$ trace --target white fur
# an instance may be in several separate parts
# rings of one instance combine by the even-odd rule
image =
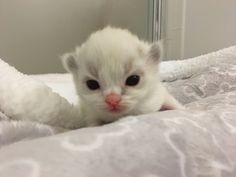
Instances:
[[[82,115],[86,113],[83,110],[83,114],[77,113],[79,109],[70,104],[75,102],[73,97],[75,96],[74,91],[70,86],[71,78],[66,75],[54,74],[30,77],[21,73],[1,59],[0,60],[0,112],[4,113],[4,115],[0,113],[0,116],[5,120],[11,119],[15,120],[34,121],[65,128],[77,128],[85,126]],[[223,62],[230,63],[235,63],[236,55],[236,45],[228,48],[219,50],[220,51],[209,53],[209,54],[182,61],[174,61],[162,62],[162,78],[171,79],[185,78],[189,75],[189,71],[192,70],[192,74],[197,73],[197,69],[201,70],[208,67],[214,63],[219,63]],[[153,97],[154,102],[158,94]],[[59,85],[63,83],[63,87]],[[91,112],[95,110],[89,110]],[[145,109],[144,105],[142,108]]]
[[[107,27],[102,30],[93,33],[81,47],[77,47],[74,53],[67,54],[62,58],[66,69],[72,73],[77,91],[81,101],[80,106],[82,117],[84,117],[88,126],[100,124],[102,122],[111,122],[127,115],[135,115],[148,113],[157,111],[164,107],[166,109],[175,109],[182,108],[181,104],[169,94],[162,84],[159,78],[158,66],[159,66],[161,51],[158,43],[150,44],[140,40],[136,36],[132,35],[129,31],[116,28]],[[118,113],[114,113],[107,110],[107,106],[104,100],[105,95],[111,92],[114,92],[122,95],[121,105],[126,108],[124,110]],[[141,77],[140,83],[136,86],[132,87],[126,87],[125,84],[127,77],[134,74],[140,75]],[[88,79],[93,79],[98,81],[101,87],[100,89],[93,91],[88,89],[85,81]]]
[[[52,91],[52,89],[48,87],[43,83],[37,80],[31,78],[17,71],[17,70],[0,59],[0,112],[4,113],[9,119],[18,120],[30,121],[34,121],[44,123],[50,125],[67,128],[77,128],[85,126],[82,119],[78,118],[78,110],[65,99],[58,94]]]

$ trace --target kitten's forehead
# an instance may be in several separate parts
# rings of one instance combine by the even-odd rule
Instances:
[[[135,67],[140,63],[144,62],[145,48],[146,45],[135,36],[127,31],[107,28],[103,30],[92,35],[87,41],[87,42],[82,45],[79,52],[79,59],[81,63],[85,66],[87,71],[93,76],[97,78],[101,77],[105,79],[112,78],[115,80],[128,73]]]
[[[83,62],[81,63],[84,63],[87,70],[92,74],[97,76],[99,71],[105,70],[104,71],[112,73],[113,72],[117,72],[126,73],[130,71],[135,64],[137,64],[140,57],[135,54],[133,56],[132,53],[125,53],[121,51],[119,52],[113,51],[113,52],[108,49],[105,51],[97,51],[89,54],[89,56],[85,56]]]
[[[122,60],[127,60],[127,58],[137,57],[138,55],[142,55],[145,53],[144,50],[147,46],[144,42],[139,40],[136,36],[132,34],[128,31],[114,28],[107,27],[107,28],[92,34],[86,42],[82,45],[81,49],[85,55],[88,55],[84,58],[89,59],[89,58],[93,60],[97,59],[99,63],[101,59],[101,62],[110,62],[110,60],[117,60],[117,59],[122,62]]]
[[[139,56],[135,55],[120,53],[116,55],[110,55],[102,54],[98,52],[95,56],[88,58],[83,62],[87,65],[86,66],[87,70],[92,74],[97,76],[99,72],[104,71],[104,72],[112,74],[113,73],[126,74],[130,72],[133,68],[140,66],[140,65],[142,62],[142,60]]]
[[[85,62],[87,71],[93,76],[97,78],[102,77],[102,78],[107,77],[111,77],[115,79],[115,77],[120,77],[124,75],[129,73],[135,66],[135,60],[132,58],[127,58],[127,60],[118,60],[120,59],[115,60],[111,58],[106,60],[104,59],[99,59],[97,58],[93,60],[88,60]]]

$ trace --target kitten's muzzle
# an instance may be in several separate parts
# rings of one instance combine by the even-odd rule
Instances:
[[[105,101],[106,102],[108,106],[110,111],[115,112],[121,111],[120,110],[121,95],[120,94],[114,93],[113,92],[111,93],[107,95],[106,94]]]

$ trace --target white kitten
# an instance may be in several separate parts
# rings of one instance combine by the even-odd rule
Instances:
[[[102,30],[96,32],[91,35],[86,42],[76,49],[75,52],[64,55],[63,60],[64,66],[73,76],[77,92],[80,99],[80,115],[79,116],[84,118],[88,126],[98,125],[105,122],[111,122],[127,115],[135,115],[153,112],[163,109],[179,109],[183,108],[181,104],[171,96],[163,86],[159,77],[158,67],[160,60],[161,49],[158,43],[149,44],[142,41],[128,31],[115,28],[107,27]]]

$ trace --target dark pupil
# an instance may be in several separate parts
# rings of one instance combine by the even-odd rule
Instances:
[[[100,88],[99,83],[95,80],[88,80],[86,81],[87,87],[91,90],[95,90]]]
[[[140,77],[137,75],[132,75],[128,77],[126,81],[126,85],[130,86],[134,86],[138,84],[139,83]]]

